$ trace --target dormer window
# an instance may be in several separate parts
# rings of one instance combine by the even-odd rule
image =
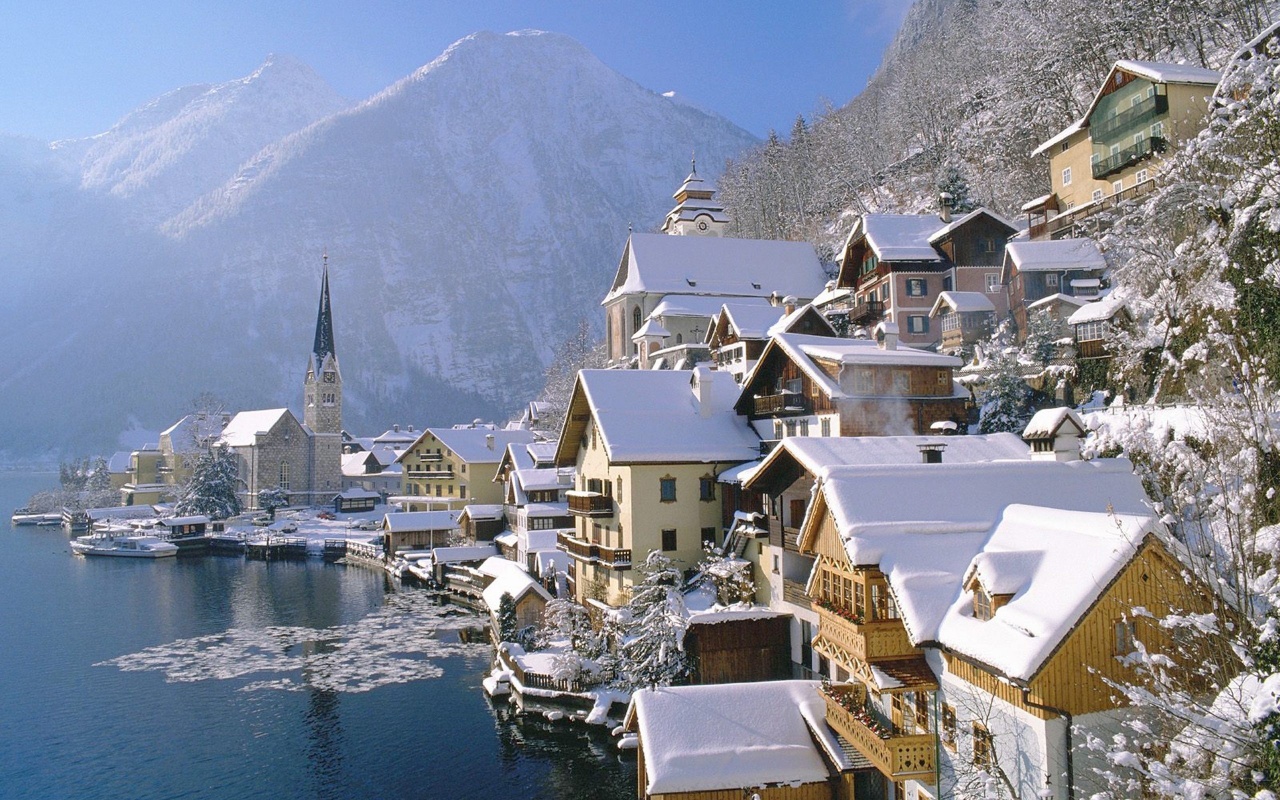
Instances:
[[[975,618],[983,621],[990,620],[993,615],[993,606],[991,597],[980,584],[975,583],[973,587],[973,612]]]

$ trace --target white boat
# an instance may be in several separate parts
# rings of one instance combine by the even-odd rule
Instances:
[[[61,513],[38,512],[25,508],[21,508],[15,510],[11,516],[11,524],[15,526],[24,525],[55,525],[61,522]]]
[[[176,556],[179,550],[178,546],[152,536],[109,535],[97,534],[90,536],[77,538],[70,543],[73,552],[87,556],[105,556],[143,558],[159,558]]]

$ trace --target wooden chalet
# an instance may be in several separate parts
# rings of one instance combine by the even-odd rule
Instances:
[[[797,307],[795,297],[783,298],[781,307],[751,305],[740,303],[725,303],[711,321],[707,335],[707,344],[714,357],[718,369],[729,371],[739,383],[756,363],[773,333],[797,333],[821,336],[835,336],[836,332],[826,318],[810,304]]]
[[[997,320],[995,306],[986,293],[957,291],[942,291],[930,312],[930,318],[936,321],[941,332],[940,352],[956,355],[970,351],[975,344],[989,337],[994,330]]]
[[[1008,288],[1010,311],[1016,323],[1020,338],[1025,338],[1028,329],[1029,307],[1053,295],[1062,294],[1086,302],[1097,298],[1102,288],[1102,277],[1107,264],[1096,243],[1090,239],[1061,239],[1011,242],[1006,250],[1000,281]]]
[[[738,413],[749,418],[763,440],[774,441],[790,436],[856,436],[927,433],[937,421],[966,422],[969,393],[953,381],[953,373],[963,363],[957,358],[898,345],[897,325],[886,322],[876,327],[877,340],[860,340],[787,334],[774,335],[751,374],[744,380],[742,393],[735,406]]]

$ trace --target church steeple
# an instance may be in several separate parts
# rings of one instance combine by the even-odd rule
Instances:
[[[316,325],[313,350],[314,362],[317,368],[322,367],[328,355],[336,357],[334,341],[327,261],[327,252],[323,257],[323,268],[322,283],[319,307]]]
[[[342,381],[335,349],[327,258],[326,253],[323,262],[322,284],[312,353],[309,358],[304,387],[304,424],[315,433],[339,434],[342,429]]]
[[[669,212],[662,228],[664,232],[674,235],[701,235],[722,236],[729,220],[722,205],[714,200],[716,187],[699,176],[696,170],[696,159],[691,159],[691,172],[673,195],[677,205]]]

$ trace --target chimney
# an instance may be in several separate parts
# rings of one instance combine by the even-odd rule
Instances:
[[[712,415],[712,389],[709,368],[702,366],[697,366],[692,371],[691,382],[700,417],[707,418]]]
[[[1034,415],[1021,436],[1031,446],[1031,459],[1038,461],[1052,461],[1067,462],[1080,460],[1080,440],[1086,433],[1085,424],[1075,412],[1067,408],[1052,408],[1041,410]]]
[[[950,223],[954,199],[950,193],[944,191],[940,193],[938,198],[939,206],[939,216],[942,222],[946,223]]]
[[[939,464],[943,462],[943,453],[947,445],[944,443],[926,443],[917,445],[922,457],[922,463],[927,464]]]
[[[782,299],[785,314],[790,315],[795,312],[799,300],[793,295],[788,295]]]
[[[400,431],[400,427],[398,423],[397,424],[393,424],[393,432],[399,433],[398,432]]]
[[[898,342],[899,334],[898,327],[895,322],[885,320],[881,322],[875,327],[874,336],[879,348],[883,350],[896,350]]]
[[[492,451],[495,447],[495,436],[492,434],[487,434],[485,438],[487,448]]]
[[[416,432],[415,431],[414,427],[411,423],[407,428],[407,432],[412,433]]]
[[[777,307],[780,301],[779,296],[776,291],[772,291],[768,299],[771,306]]]

